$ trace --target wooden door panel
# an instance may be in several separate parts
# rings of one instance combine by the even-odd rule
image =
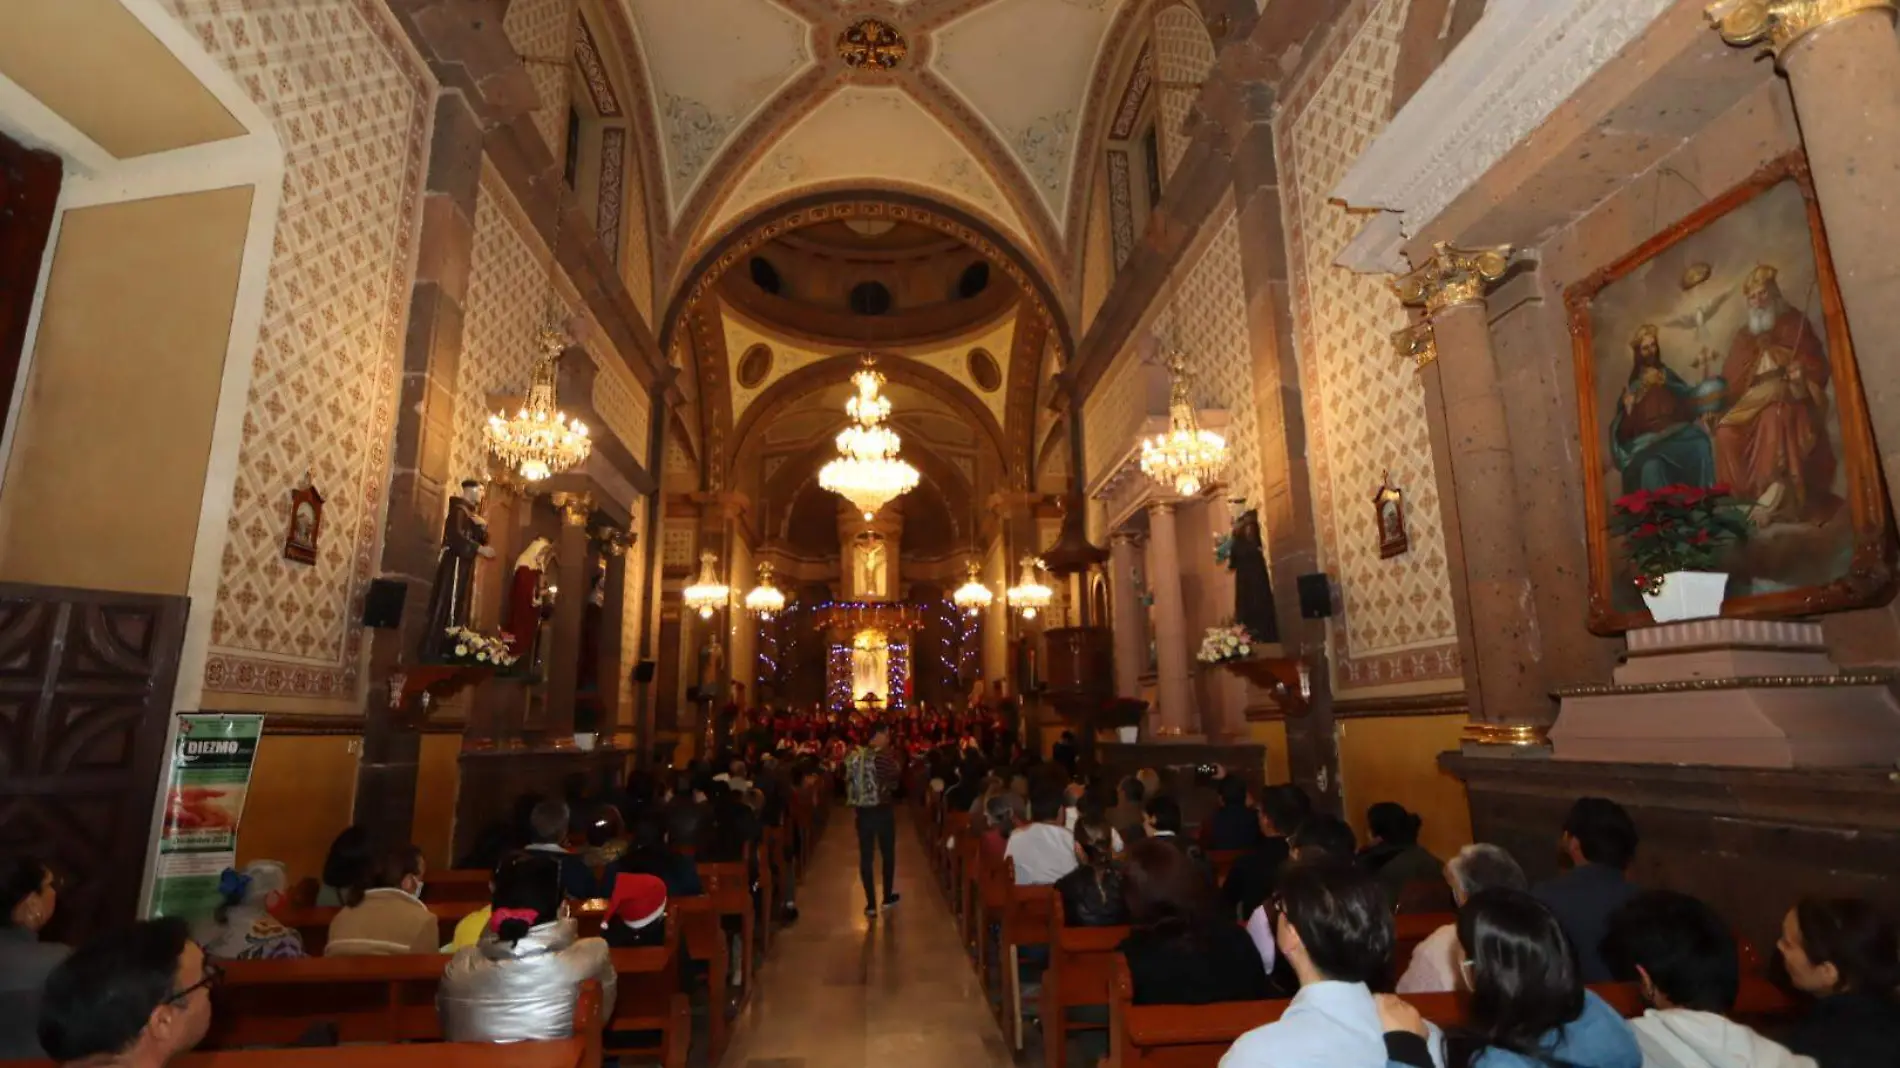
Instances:
[[[130,920],[135,910],[169,719],[187,604],[186,598],[0,584],[0,850],[33,852],[51,861],[67,876],[69,887],[59,910],[64,931],[82,933],[102,924]]]

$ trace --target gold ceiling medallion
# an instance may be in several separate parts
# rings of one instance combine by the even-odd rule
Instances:
[[[839,55],[847,66],[854,69],[872,69],[888,71],[897,67],[908,56],[908,46],[903,37],[893,26],[874,18],[863,18],[852,24],[840,33],[837,43]]]

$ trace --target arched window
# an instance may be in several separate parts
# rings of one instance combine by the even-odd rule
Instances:
[[[978,261],[966,267],[959,277],[956,288],[958,298],[966,300],[974,298],[986,290],[990,279],[990,267],[986,261]]]
[[[890,311],[892,304],[891,292],[883,284],[873,281],[867,281],[854,286],[849,293],[849,307],[853,313],[866,316],[880,316]]]

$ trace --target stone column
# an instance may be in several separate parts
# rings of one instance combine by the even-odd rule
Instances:
[[[1179,574],[1179,555],[1174,503],[1163,501],[1149,505],[1150,539],[1149,585],[1154,597],[1157,655],[1157,734],[1164,737],[1186,736],[1195,722],[1189,639]]]
[[[542,720],[543,744],[559,749],[574,748],[574,705],[578,684],[579,655],[590,576],[587,569],[589,546],[587,523],[593,509],[593,498],[587,493],[563,492],[554,494],[552,499],[561,515],[561,529],[557,545],[557,582],[559,589],[552,626],[552,648],[547,660],[546,708]]]
[[[462,93],[446,91],[437,96],[433,138],[421,207],[419,250],[402,353],[401,379],[387,518],[377,575],[404,581],[407,588],[401,629],[372,631],[367,669],[370,679],[354,812],[380,844],[408,842],[412,829],[420,743],[414,709],[393,706],[390,685],[413,666],[426,623],[426,610],[448,495],[462,478],[480,474],[450,470],[456,418],[456,393],[482,148],[482,127]]]
[[[1509,248],[1461,250],[1439,242],[1431,259],[1394,285],[1404,303],[1425,306],[1435,345],[1440,404],[1432,416],[1443,419],[1444,435],[1433,434],[1442,484],[1448,471],[1465,566],[1462,581],[1469,613],[1461,637],[1467,698],[1473,725],[1467,735],[1473,742],[1542,745],[1555,712],[1544,683],[1536,617],[1511,458],[1511,443],[1484,298],[1485,290],[1506,272]]]
[[[600,705],[599,744],[609,746],[614,744],[620,727],[620,695],[630,683],[631,664],[622,656],[626,601],[625,592],[629,535],[624,531],[612,530],[599,541],[599,550],[605,563],[604,595],[598,632],[599,650],[599,677],[597,684]]]
[[[1115,691],[1121,697],[1136,698],[1140,696],[1140,677],[1145,661],[1145,644],[1142,630],[1143,618],[1136,577],[1141,565],[1141,536],[1132,530],[1112,534],[1110,541],[1110,586],[1114,637]]]
[[[1890,499],[1900,501],[1900,351],[1891,343],[1900,333],[1900,221],[1894,202],[1900,181],[1900,41],[1896,41],[1894,0],[1753,0],[1747,3],[1730,0],[1708,6],[1708,13],[1725,39],[1738,46],[1765,42],[1788,77],[1860,373],[1878,449],[1883,462]]]

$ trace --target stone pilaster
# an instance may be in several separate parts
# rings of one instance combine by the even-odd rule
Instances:
[[[578,686],[579,657],[590,576],[588,570],[589,547],[588,522],[595,503],[588,493],[563,492],[554,494],[552,499],[561,516],[561,528],[556,547],[559,594],[556,599],[552,630],[552,648],[547,664],[546,707],[541,718],[542,744],[558,748],[573,748],[574,704]]]
[[[1487,316],[1485,292],[1507,272],[1510,248],[1458,249],[1440,242],[1427,262],[1393,285],[1403,302],[1424,307],[1437,358],[1424,365],[1437,472],[1452,501],[1463,572],[1454,571],[1454,587],[1460,587],[1460,645],[1472,725],[1468,736],[1477,743],[1539,744],[1555,713],[1546,692],[1536,618],[1502,388]]]
[[[1196,722],[1189,636],[1179,574],[1179,551],[1174,503],[1162,501],[1150,505],[1149,586],[1154,598],[1157,658],[1157,686],[1156,735],[1179,738],[1191,733]]]
[[[1136,579],[1141,567],[1142,540],[1138,532],[1116,532],[1110,539],[1110,589],[1114,637],[1115,693],[1121,697],[1140,698],[1140,677],[1146,661],[1145,616]]]

